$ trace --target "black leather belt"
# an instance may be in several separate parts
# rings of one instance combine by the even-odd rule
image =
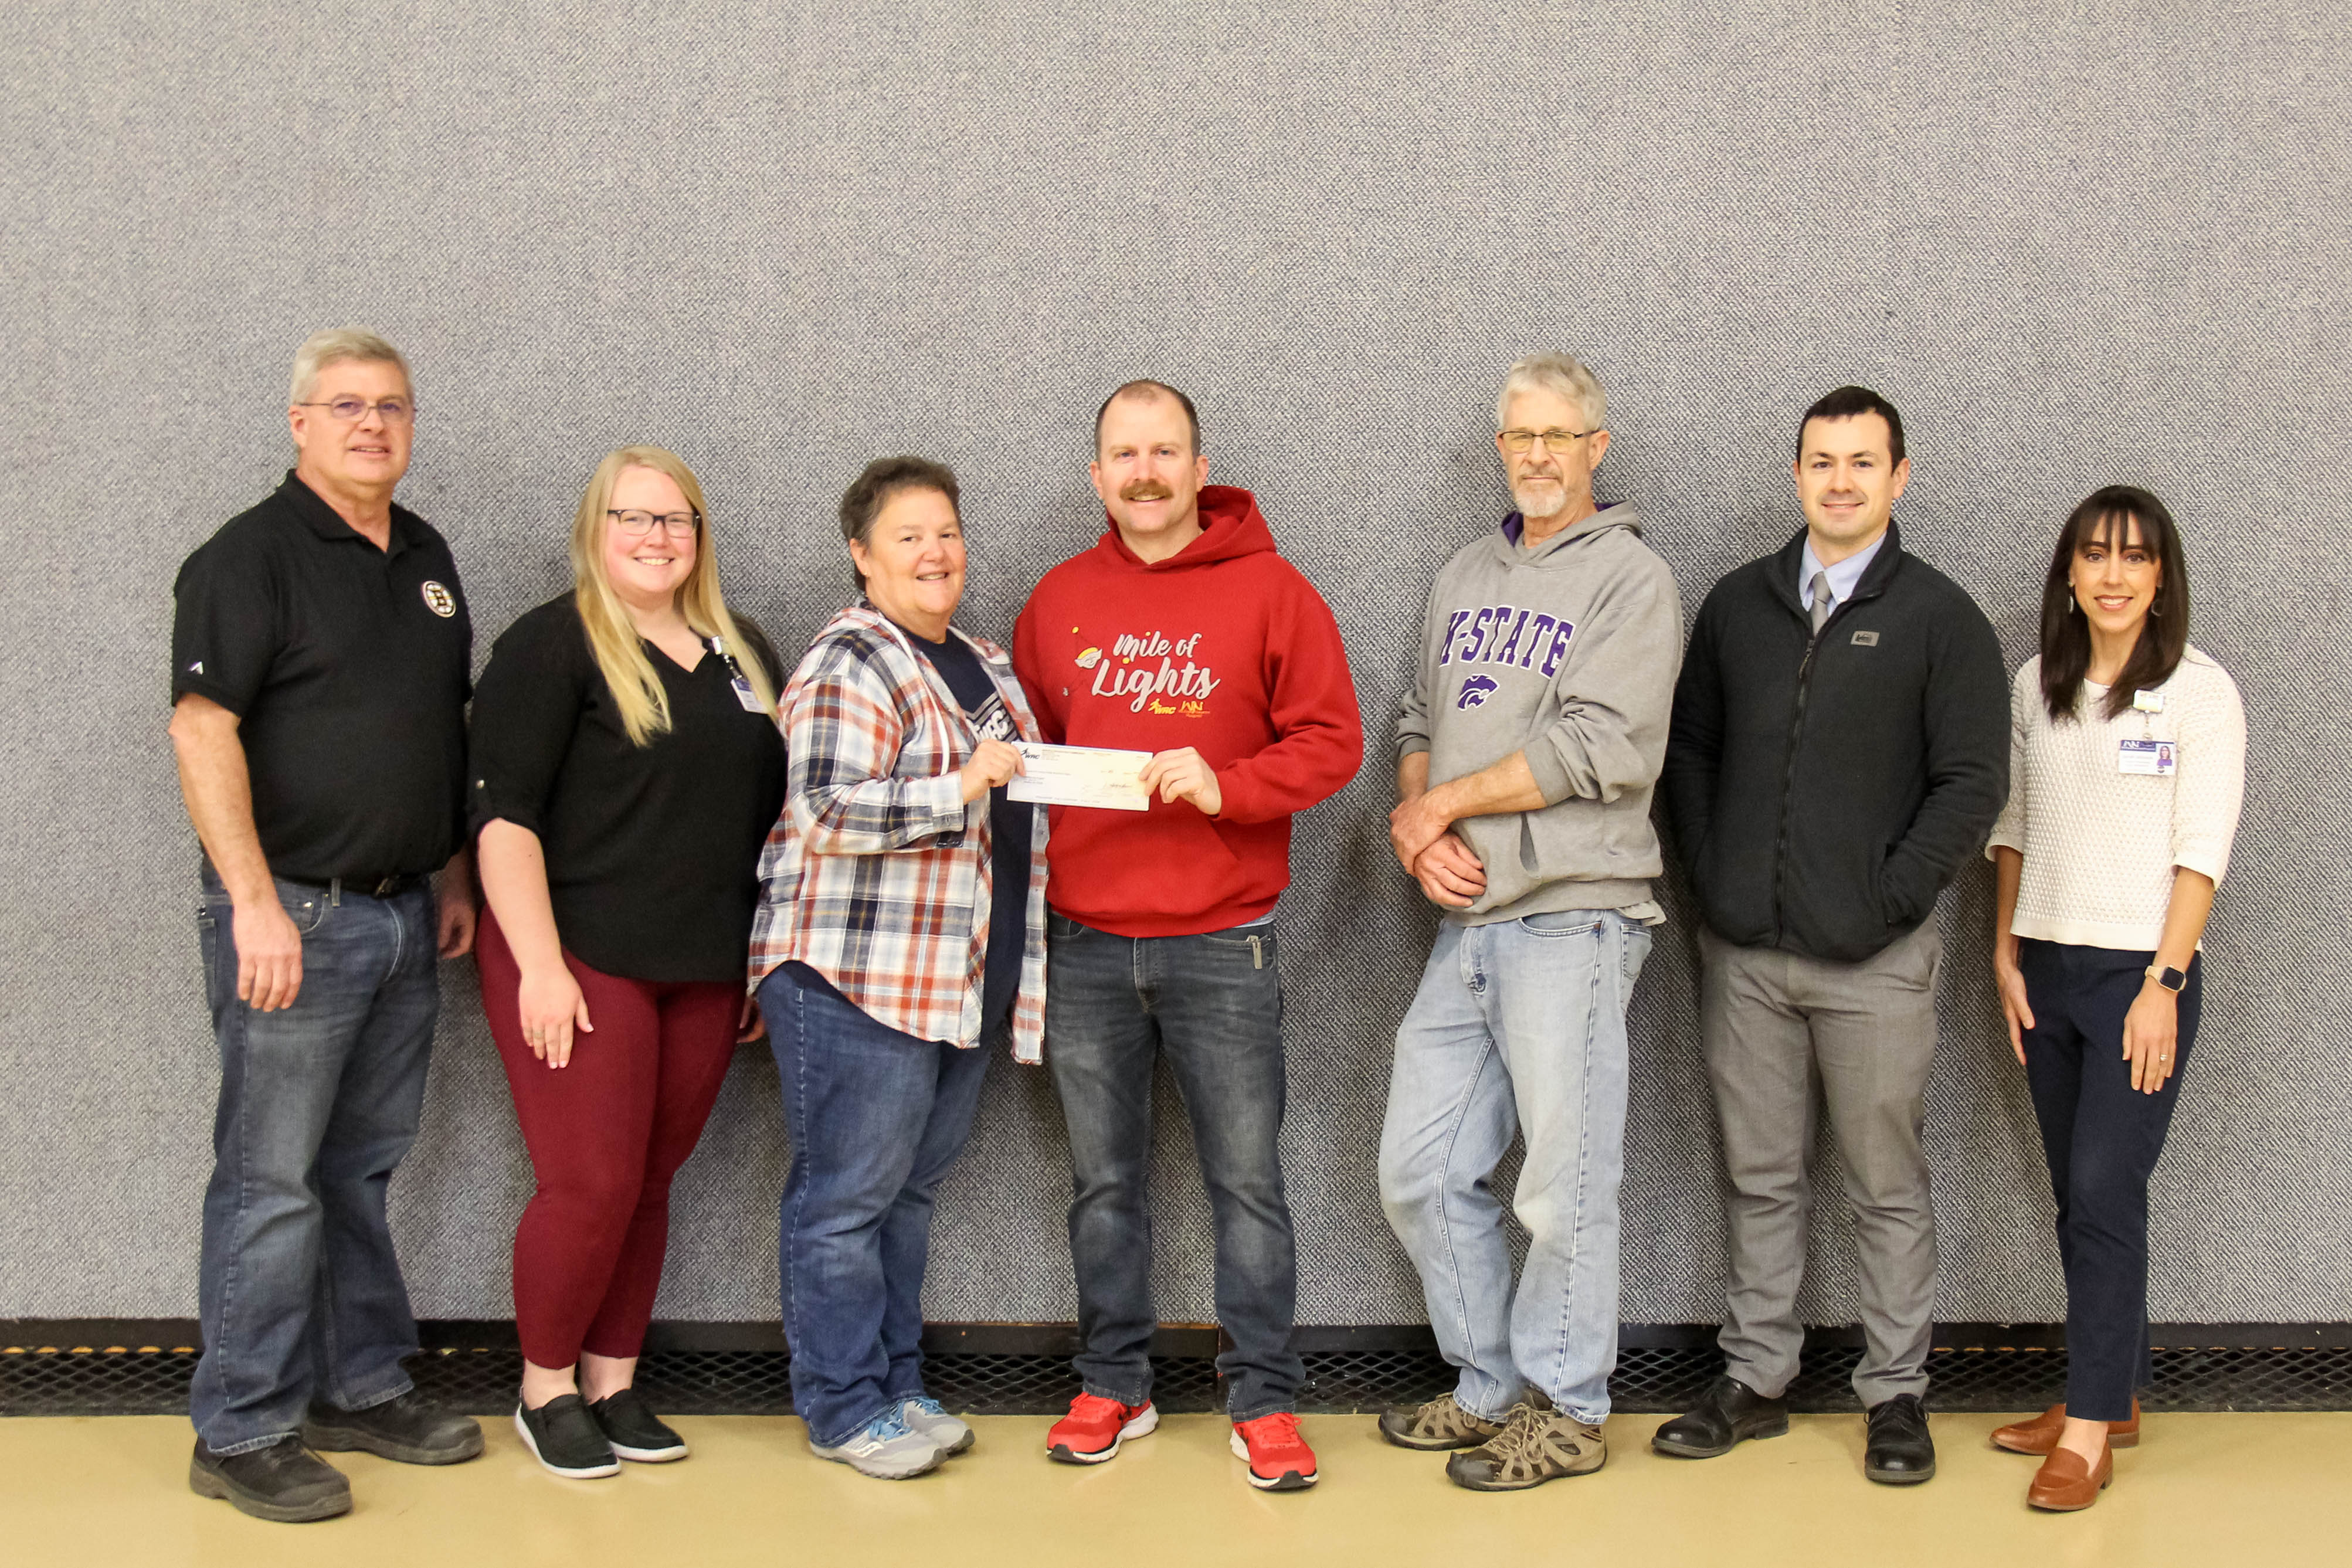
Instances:
[[[348,892],[381,899],[388,899],[425,885],[428,880],[427,873],[347,876],[326,879],[287,876],[285,880],[326,890],[332,895]]]

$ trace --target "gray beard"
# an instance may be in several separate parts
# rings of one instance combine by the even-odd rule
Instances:
[[[1570,498],[1562,486],[1551,486],[1547,496],[1548,510],[1540,510],[1531,502],[1532,497],[1528,491],[1515,486],[1512,490],[1515,502],[1524,518],[1538,521],[1548,521],[1565,510]]]

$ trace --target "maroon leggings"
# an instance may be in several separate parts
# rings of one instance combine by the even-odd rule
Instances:
[[[483,910],[476,946],[485,1011],[506,1070],[538,1185],[519,1223],[514,1245],[513,1293],[521,1350],[530,1362],[549,1369],[573,1365],[583,1350],[609,1358],[638,1355],[655,1302],[666,1252],[671,1181],[698,1142],[731,1059],[742,991],[731,983],[651,983],[607,975],[564,953],[586,1003],[593,1031],[576,1035],[568,1066],[553,1070],[524,1042],[519,1014],[520,965],[494,918]]]

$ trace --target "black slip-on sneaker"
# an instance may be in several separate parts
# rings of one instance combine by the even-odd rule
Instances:
[[[534,1410],[519,1404],[514,1418],[518,1432],[535,1458],[551,1474],[569,1479],[593,1479],[616,1475],[621,1468],[614,1449],[579,1394],[562,1394]]]
[[[190,1489],[201,1497],[226,1500],[250,1517],[278,1522],[313,1521],[349,1512],[352,1502],[347,1478],[307,1449],[299,1437],[289,1436],[265,1447],[227,1455],[215,1454],[199,1438],[194,1447],[189,1475]]]
[[[650,1463],[672,1462],[688,1457],[688,1447],[683,1436],[658,1418],[634,1388],[629,1386],[586,1406],[614,1454],[623,1459]]]

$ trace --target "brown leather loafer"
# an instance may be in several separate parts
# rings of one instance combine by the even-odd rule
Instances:
[[[1992,1444],[2004,1450],[2037,1457],[2047,1457],[2055,1447],[2066,1416],[2063,1404],[2052,1406],[2035,1419],[1998,1428],[1991,1436]],[[2129,1421],[2108,1424],[2107,1440],[2110,1449],[2137,1447],[2140,1439],[2140,1405],[2135,1397]]]
[[[2040,1468],[2030,1488],[2027,1500],[2031,1508],[2049,1511],[2077,1511],[2090,1508],[2113,1479],[2112,1449],[2104,1450],[2095,1470],[2079,1455],[2069,1449],[2054,1448]]]

